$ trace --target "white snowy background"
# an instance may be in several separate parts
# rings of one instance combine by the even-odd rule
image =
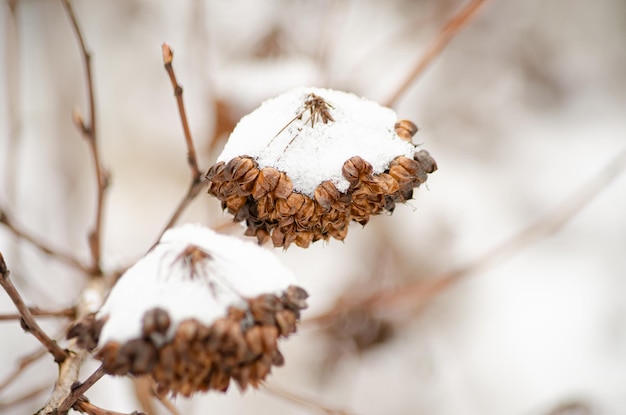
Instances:
[[[430,151],[440,166],[408,206],[399,206],[392,216],[374,218],[365,228],[353,224],[345,242],[317,243],[309,249],[274,250],[311,294],[305,317],[321,313],[348,291],[362,291],[427,277],[464,265],[537,220],[591,178],[626,147],[626,1],[534,0],[499,1],[491,0],[394,107],[401,118],[413,120],[421,129],[414,140]],[[224,143],[209,152],[218,101],[229,108],[234,121],[258,106],[261,101],[293,87],[310,85],[347,90],[380,102],[389,96],[448,17],[466,3],[458,1],[285,1],[109,1],[79,0],[74,4],[93,58],[101,155],[113,181],[106,202],[104,245],[106,269],[113,269],[137,258],[149,248],[189,184],[184,142],[172,89],[162,64],[161,43],[170,43],[202,169],[208,169]],[[516,256],[460,281],[413,318],[399,317],[392,339],[357,355],[310,325],[282,344],[287,365],[273,372],[268,383],[352,414],[542,415],[565,403],[579,403],[577,414],[626,414],[626,177],[623,173],[557,234],[519,252]],[[85,142],[70,122],[73,107],[86,112],[85,82],[78,45],[60,1],[17,0],[0,3],[0,201],[20,224],[54,245],[87,260],[86,230],[93,224],[95,192],[92,166]],[[41,254],[0,228],[0,248],[28,304],[53,309],[71,305],[84,282],[76,272]],[[175,401],[183,414],[302,414],[315,412],[258,390],[240,394],[235,386],[225,395],[213,393]],[[139,408],[129,379],[105,378],[87,393],[92,402],[108,409],[129,413]],[[0,323],[0,381],[13,370],[17,358],[37,348],[37,342],[12,321]],[[53,385],[57,368],[48,356],[30,368],[13,385],[0,392],[0,404],[38,386]],[[227,222],[216,200],[202,193],[181,220],[217,225]],[[0,410],[6,415],[34,413],[48,398],[45,391],[21,406]],[[7,296],[0,292],[0,314],[15,310]],[[58,335],[63,326],[42,318],[43,327]],[[94,361],[85,367],[84,376],[97,366]]]

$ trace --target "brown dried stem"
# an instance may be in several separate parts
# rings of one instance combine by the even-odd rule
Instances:
[[[93,79],[91,60],[91,54],[87,49],[84,38],[76,17],[71,0],[63,0],[64,7],[69,17],[79,43],[83,59],[87,86],[88,100],[89,122],[85,122],[80,114],[76,110],[73,115],[73,119],[87,141],[93,159],[97,183],[96,217],[94,228],[89,234],[89,244],[92,260],[91,268],[89,273],[94,276],[101,275],[101,233],[103,212],[104,194],[108,184],[107,173],[102,169],[97,143],[97,121],[95,109],[95,103]]]
[[[306,397],[299,396],[281,388],[262,382],[263,390],[274,396],[279,397],[287,401],[306,407],[311,408],[329,415],[349,415],[349,412],[344,410],[331,408],[325,405]]]
[[[164,43],[162,47],[164,66],[168,74],[173,87],[179,111],[182,126],[188,151],[188,161],[191,171],[192,179],[188,191],[179,203],[175,210],[157,238],[157,243],[165,231],[174,225],[190,203],[196,198],[207,182],[206,178],[201,177],[201,174],[197,164],[197,157],[186,114],[183,98],[183,88],[178,82],[174,72],[172,64],[173,58],[173,53],[170,47]]]
[[[90,415],[142,415],[144,414],[136,411],[130,414],[126,414],[101,408],[91,403],[84,397],[80,397],[73,406],[72,408],[80,412]]]
[[[323,325],[331,321],[338,315],[354,308],[373,308],[381,311],[406,307],[416,308],[424,306],[432,299],[462,278],[492,266],[509,258],[541,240],[555,233],[566,224],[626,169],[626,148],[617,157],[608,164],[594,177],[590,181],[583,185],[553,210],[514,236],[462,267],[436,276],[426,282],[422,280],[413,282],[384,291],[379,291],[359,301],[338,303],[334,308],[318,316],[303,321],[303,323]]]
[[[386,101],[384,105],[390,107],[394,106],[400,98],[408,89],[431,62],[446,46],[463,27],[471,21],[486,0],[472,0],[446,23],[415,64],[412,70],[404,81]]]
[[[54,356],[56,363],[62,363],[68,356],[68,352],[60,348],[55,341],[50,338],[41,328],[36,321],[9,277],[10,272],[7,268],[2,254],[0,252],[0,284],[7,293],[17,308],[21,316],[21,323],[25,331],[29,332]]]
[[[45,317],[64,318],[74,319],[76,315],[76,310],[72,307],[57,311],[43,310],[36,307],[28,307],[29,310],[33,317],[37,317],[41,318]],[[8,321],[17,320],[22,318],[21,314],[13,313],[8,314],[0,314],[0,321]]]
[[[201,174],[197,164],[197,157],[193,141],[187,119],[183,98],[183,88],[178,82],[172,65],[173,57],[173,53],[170,47],[165,42],[162,46],[163,59],[165,68],[169,76],[175,95],[187,146],[188,152],[188,161],[191,171],[193,183],[199,181]]]
[[[72,387],[71,392],[65,399],[58,408],[58,413],[63,414],[67,412],[87,390],[97,382],[105,373],[101,365],[97,370],[93,373],[82,383]]]
[[[12,220],[4,209],[0,207],[0,223],[4,225],[9,231],[17,237],[26,241],[36,248],[44,253],[81,271],[85,272],[89,272],[89,267],[76,258],[69,254],[60,251],[37,238],[23,229]]]

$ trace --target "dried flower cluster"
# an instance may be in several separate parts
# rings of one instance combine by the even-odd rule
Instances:
[[[299,319],[301,310],[306,308],[307,293],[299,287],[290,286],[281,297],[270,294],[263,295],[247,300],[247,308],[230,307],[226,316],[217,320],[208,326],[195,319],[184,320],[176,327],[171,340],[165,340],[171,325],[171,318],[166,310],[157,307],[144,312],[141,336],[125,342],[109,341],[95,353],[95,357],[101,360],[106,373],[114,375],[150,375],[157,382],[159,394],[170,392],[187,396],[199,391],[216,390],[227,391],[232,377],[243,391],[250,385],[254,387],[270,373],[272,366],[281,366],[285,361],[278,347],[277,340],[296,331],[296,323]],[[91,316],[73,327],[67,337],[76,337],[78,345],[92,351],[98,343],[102,328],[107,318],[100,319]]]
[[[374,174],[371,164],[356,155],[343,163],[342,174],[351,184],[346,192],[340,192],[331,180],[324,181],[315,189],[313,198],[294,191],[290,178],[283,172],[271,167],[259,169],[256,161],[248,156],[235,157],[227,163],[219,162],[212,166],[207,174],[210,183],[209,192],[223,202],[221,206],[234,216],[235,221],[246,221],[247,226],[246,235],[256,237],[261,244],[271,239],[274,246],[287,248],[293,243],[305,249],[312,242],[334,238],[342,241],[347,235],[349,222],[353,220],[363,225],[369,221],[369,217],[385,210],[392,212],[396,203],[402,203],[412,198],[414,188],[425,182],[428,174],[436,170],[436,163],[424,149],[416,152],[413,159],[402,156],[396,157],[384,173]]]
[[[78,346],[94,352],[95,357],[102,360],[105,373],[116,375],[150,375],[155,381],[160,393],[170,392],[186,396],[211,389],[225,391],[233,378],[243,391],[250,385],[254,387],[270,373],[271,367],[283,365],[284,359],[278,348],[277,340],[295,332],[300,313],[306,306],[307,293],[293,283],[292,274],[269,252],[252,243],[240,241],[193,225],[187,225],[167,232],[156,247],[123,275],[98,313],[89,315],[71,328],[67,338],[75,338]]]
[[[436,163],[425,150],[418,150],[411,141],[418,128],[408,120],[397,121],[394,111],[345,92],[312,88],[303,88],[288,92],[264,103],[256,110],[242,119],[233,132],[222,154],[208,172],[209,193],[220,200],[223,208],[233,215],[236,222],[246,221],[246,236],[256,236],[260,244],[271,240],[274,246],[288,248],[292,243],[305,248],[316,240],[345,239],[351,220],[365,225],[371,216],[386,211],[392,212],[396,204],[412,198],[413,189],[425,182],[428,174],[436,171]]]

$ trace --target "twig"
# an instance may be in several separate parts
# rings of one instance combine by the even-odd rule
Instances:
[[[41,318],[43,317],[66,318],[74,319],[76,314],[76,310],[72,307],[57,311],[43,310],[36,307],[28,307],[28,309],[33,316]],[[0,314],[0,321],[8,321],[17,320],[22,318],[21,314],[13,313],[11,314]]]
[[[398,309],[404,306],[417,307],[422,306],[460,279],[501,262],[520,252],[524,249],[553,234],[566,224],[626,169],[626,148],[617,157],[608,164],[594,177],[587,183],[583,185],[552,211],[509,239],[459,269],[444,273],[432,278],[428,281],[417,281],[373,294],[360,301],[349,303],[340,303],[330,310],[318,316],[308,319],[302,323],[322,325],[335,318],[339,314],[356,307],[371,307],[380,310]]]
[[[385,106],[391,107],[395,105],[399,99],[413,83],[430,63],[445,47],[449,42],[477,13],[486,0],[472,0],[446,23],[435,38],[430,44],[422,55],[418,60],[412,70],[404,81],[386,101]]]
[[[84,361],[89,355],[88,351],[78,348],[74,348],[70,341],[70,347],[72,351],[69,356],[63,363],[59,365],[59,373],[52,393],[44,407],[37,412],[37,415],[47,415],[49,414],[60,415],[64,414],[58,410],[68,399],[72,394],[78,381],[81,367]],[[106,283],[105,279],[97,277],[92,277],[88,282],[87,286],[82,289],[76,308],[77,312],[77,318],[81,318],[91,311],[91,307],[94,301],[93,294],[98,294],[101,298],[106,288]],[[74,403],[76,399],[79,395],[74,393],[75,397],[70,406]]]
[[[176,99],[182,126],[184,131],[185,139],[188,151],[188,161],[191,171],[192,179],[188,191],[178,205],[165,226],[159,234],[155,243],[151,249],[155,246],[167,229],[174,225],[187,207],[195,198],[200,192],[207,182],[207,178],[202,178],[197,163],[196,153],[187,118],[183,100],[183,88],[178,82],[175,75],[172,64],[173,58],[173,53],[170,47],[164,43],[162,47],[164,66],[170,78]]]
[[[5,377],[7,378],[0,382],[0,391],[1,391],[17,379],[19,375],[23,373],[25,369],[38,360],[47,354],[47,350],[44,348],[39,348],[34,352],[27,355],[21,358],[15,370]]]
[[[10,272],[7,267],[1,252],[0,254],[0,284],[7,293],[20,313],[22,326],[24,330],[31,333],[54,357],[57,363],[62,363],[68,356],[67,352],[59,347],[56,342],[49,337],[40,327],[36,321],[13,284],[9,276]]]
[[[50,385],[46,384],[48,385],[43,385],[36,388],[20,396],[9,401],[0,402],[0,409],[5,410],[31,400],[36,397],[43,392],[50,389]]]
[[[77,269],[84,272],[89,272],[89,267],[76,258],[66,253],[64,253],[52,247],[46,243],[40,240],[17,225],[12,220],[4,209],[0,207],[0,223],[6,226],[7,229],[17,237],[26,241],[44,253]]]
[[[80,397],[73,406],[72,408],[80,412],[90,415],[146,415],[136,411],[130,414],[126,414],[101,408],[91,403],[84,397]]]
[[[188,152],[187,157],[188,163],[191,170],[193,183],[199,181],[201,174],[197,164],[197,157],[193,141],[187,119],[183,98],[183,88],[178,82],[174,72],[172,64],[173,58],[173,53],[170,47],[165,43],[163,43],[162,50],[164,66],[169,76],[175,95],[183,129]]]
[[[76,17],[71,0],[62,0],[78,40],[82,54],[87,85],[88,100],[89,122],[86,124],[79,112],[75,111],[73,115],[74,122],[80,130],[87,141],[94,163],[97,185],[96,215],[94,228],[89,234],[89,244],[92,260],[90,274],[96,276],[101,275],[101,234],[104,198],[105,191],[108,185],[108,177],[101,164],[97,143],[97,120],[96,116],[93,77],[91,61],[91,54],[87,49],[84,38]]]
[[[313,409],[329,415],[349,415],[347,411],[338,409],[334,409],[305,397],[299,396],[273,385],[271,386],[264,382],[262,382],[263,390],[274,396],[279,397],[293,403]]]
[[[105,373],[103,368],[101,365],[97,370],[88,377],[84,382],[71,387],[71,392],[65,399],[58,408],[58,412],[62,414],[66,413],[87,390],[96,383],[99,379],[103,377]]]

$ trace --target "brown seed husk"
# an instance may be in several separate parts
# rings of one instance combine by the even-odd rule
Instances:
[[[200,391],[214,390],[227,391],[232,378],[243,392],[249,386],[256,387],[270,373],[272,366],[281,366],[285,360],[278,348],[277,340],[294,332],[302,309],[306,308],[307,292],[298,286],[290,286],[281,297],[269,294],[247,299],[247,309],[229,308],[227,315],[206,326],[196,319],[185,320],[176,327],[173,336],[166,341],[164,335],[157,339],[154,334],[165,334],[171,324],[170,317],[166,310],[159,308],[148,310],[143,316],[141,337],[122,343],[109,341],[95,353],[95,357],[101,360],[106,373],[116,375],[150,375],[156,382],[159,393],[170,393],[188,396]],[[90,346],[96,342],[106,318],[97,319],[93,314],[70,329],[68,338],[77,338],[81,347]]]
[[[428,175],[437,169],[437,164],[425,149],[415,152],[413,159],[399,155],[390,164],[387,170],[378,174],[373,174],[372,165],[357,155],[349,159],[343,164],[342,173],[349,183],[349,187],[345,193],[340,192],[331,181],[325,181],[315,189],[313,197],[294,192],[291,180],[285,173],[270,167],[260,169],[255,160],[248,156],[236,157],[226,163],[220,162],[211,167],[206,176],[210,181],[208,192],[220,200],[223,208],[233,214],[235,222],[245,221],[247,226],[246,236],[255,236],[260,244],[272,241],[273,246],[287,248],[293,243],[306,249],[312,242],[333,238],[342,240],[346,237],[350,220],[365,225],[371,217],[385,211],[393,212],[397,203],[402,203],[412,198],[414,189],[425,182]],[[418,128],[410,121],[402,120],[395,125],[397,134],[409,141]]]

